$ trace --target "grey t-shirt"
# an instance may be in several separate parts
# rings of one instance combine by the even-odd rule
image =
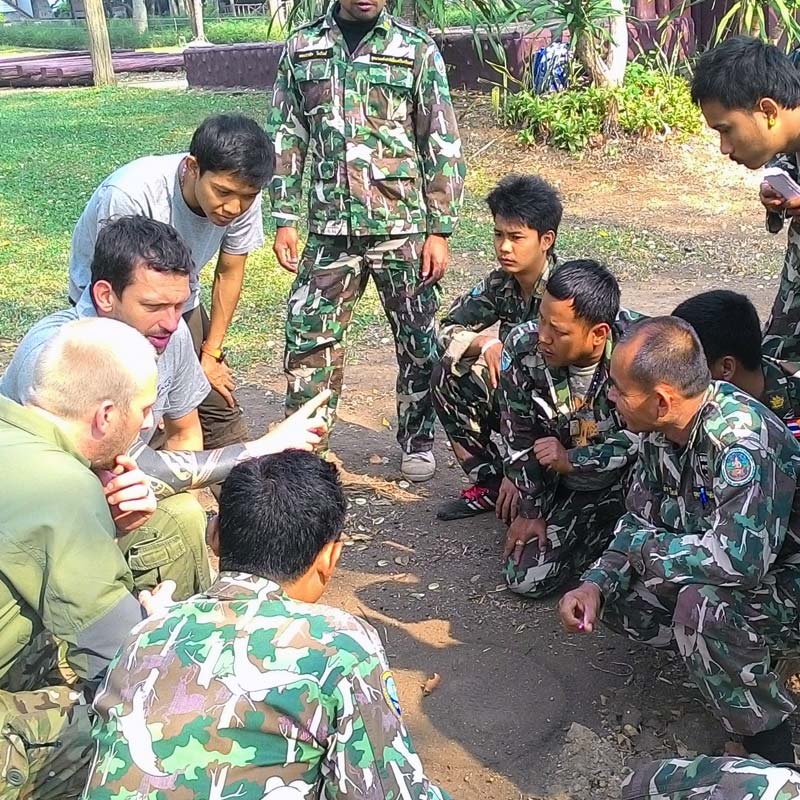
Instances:
[[[248,210],[227,226],[219,226],[192,211],[185,202],[180,186],[178,169],[186,153],[141,158],[118,169],[104,180],[92,195],[77,224],[72,237],[69,272],[69,298],[76,303],[91,280],[91,264],[98,232],[106,222],[123,215],[142,215],[172,225],[184,239],[190,250],[195,266],[190,279],[191,293],[184,310],[195,308],[200,303],[199,276],[202,269],[220,250],[234,255],[248,253],[264,245],[261,192]]]
[[[179,419],[197,408],[210,390],[210,386],[196,356],[188,328],[182,319],[164,351],[158,358],[158,375],[157,398],[153,409],[154,427],[141,433],[142,441],[149,442],[162,418]],[[44,346],[62,325],[79,318],[97,316],[89,289],[85,289],[75,307],[54,313],[42,319],[31,328],[20,343],[0,382],[0,393],[18,403],[25,403],[32,382],[36,360]]]

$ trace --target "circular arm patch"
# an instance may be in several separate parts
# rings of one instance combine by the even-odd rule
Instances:
[[[726,483],[735,487],[746,485],[754,478],[756,469],[755,462],[750,452],[744,448],[740,447],[734,447],[727,452],[724,458],[722,466],[722,476]]]

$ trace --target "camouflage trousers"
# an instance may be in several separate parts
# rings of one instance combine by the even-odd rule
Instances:
[[[800,223],[792,222],[789,230],[788,243],[778,289],[764,334],[762,345],[762,350],[767,356],[793,361],[800,357]]]
[[[492,433],[500,433],[500,414],[497,392],[491,385],[488,369],[482,355],[468,365],[461,359],[458,367],[464,367],[460,374],[454,373],[448,361],[439,361],[434,365],[431,383],[432,400],[437,415],[451,443],[454,455],[473,483],[483,485],[498,485],[502,479],[502,457],[498,445],[492,438]]]
[[[621,789],[621,800],[800,800],[800,772],[790,766],[777,766],[758,758],[744,758],[700,756],[694,760],[672,759],[648,763],[635,770],[623,783]]]
[[[800,597],[800,567],[786,565],[771,571],[757,587],[747,590],[692,583],[683,587],[646,585],[636,580],[627,594],[609,601],[602,610],[602,621],[614,630],[651,646],[676,650],[702,696],[728,732],[747,736],[775,728],[795,710],[795,703],[775,669],[775,659],[800,655],[800,626],[798,616]]]
[[[545,502],[544,507],[550,509],[547,515],[547,543],[543,550],[535,538],[524,547],[518,565],[509,557],[505,566],[505,577],[510,591],[531,598],[542,598],[554,592],[573,576],[578,575],[604,551],[611,538],[615,525],[624,512],[624,490],[621,481],[607,489],[588,492],[573,491],[553,481],[556,486],[551,502]]]
[[[287,377],[286,413],[290,413],[326,387],[334,393],[328,405],[329,422],[333,423],[342,385],[347,331],[356,305],[372,276],[393,334],[399,373],[396,385],[398,426],[396,438],[406,452],[428,451],[432,448],[435,416],[430,395],[431,369],[437,355],[435,315],[438,309],[439,288],[433,285],[417,292],[420,284],[420,261],[424,235],[418,234],[396,237],[331,237],[311,233],[307,241],[288,303],[286,327],[285,373]]]
[[[210,568],[205,541],[205,534],[207,521],[205,511],[190,493],[184,492],[160,500],[153,516],[146,524],[136,530],[116,539],[131,570],[136,590],[151,589],[160,582],[169,579],[176,582],[175,600],[182,600],[208,588],[211,582]]]
[[[47,800],[78,798],[84,789],[94,748],[91,736],[91,705],[64,659],[60,659],[58,642],[46,634],[39,634],[23,652],[3,678],[0,693],[0,800]]]

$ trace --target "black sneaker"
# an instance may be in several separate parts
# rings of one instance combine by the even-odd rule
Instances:
[[[462,491],[458,499],[449,501],[441,505],[437,512],[437,518],[446,521],[467,518],[491,511],[495,508],[500,490],[476,484]]]

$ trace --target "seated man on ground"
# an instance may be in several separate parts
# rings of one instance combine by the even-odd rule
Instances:
[[[379,638],[373,627],[341,610],[316,604],[331,579],[340,555],[346,503],[335,466],[312,454],[290,451],[245,462],[234,469],[222,487],[219,516],[210,537],[220,560],[220,575],[209,591],[172,606],[162,618],[146,621],[131,632],[94,703],[98,718],[93,733],[98,743],[85,800],[139,796],[159,800],[175,797],[218,798],[407,798],[441,800],[448,796],[427,779],[404,724],[395,685]]]
[[[699,338],[706,356],[712,379],[731,383],[762,402],[789,427],[796,438],[800,438],[800,377],[797,373],[800,366],[761,354],[761,327],[756,309],[746,296],[727,290],[714,290],[694,296],[681,303],[671,314],[691,324]]]
[[[167,224],[141,216],[120,218],[101,229],[92,263],[92,283],[75,307],[46,316],[29,331],[16,351],[0,383],[0,394],[23,403],[31,387],[35,361],[44,347],[63,325],[78,318],[109,317],[126,323],[147,337],[158,353],[158,393],[153,411],[154,425],[145,431],[130,453],[138,465],[150,478],[160,500],[158,510],[145,525],[118,540],[131,568],[138,589],[147,588],[169,578],[177,584],[176,596],[181,599],[209,586],[210,576],[205,544],[206,516],[199,504],[185,489],[201,488],[223,479],[234,465],[245,458],[280,451],[285,447],[311,448],[318,440],[323,421],[311,416],[312,408],[304,409],[259,440],[210,451],[202,451],[202,435],[197,409],[208,393],[208,383],[192,351],[191,336],[180,314],[190,292],[191,256],[179,235]],[[163,422],[166,448],[157,452],[147,446],[156,428]],[[118,488],[112,479],[111,490]]]
[[[4,489],[0,506],[0,540],[2,632],[0,639],[0,785],[3,798],[30,797],[40,800],[78,798],[85,784],[91,746],[87,701],[131,628],[142,620],[142,609],[132,593],[133,579],[115,539],[119,532],[111,513],[129,528],[145,521],[156,505],[144,475],[123,455],[140,431],[151,422],[156,393],[155,353],[146,340],[130,327],[114,321],[92,319],[69,323],[53,336],[36,361],[25,406],[0,396],[0,483]],[[96,471],[124,471],[125,490],[107,495]]]
[[[249,438],[242,412],[234,395],[235,386],[232,372],[225,363],[224,340],[238,304],[248,255],[264,244],[261,199],[261,190],[274,171],[274,150],[270,140],[258,122],[236,113],[208,117],[194,132],[188,152],[144,157],[118,168],[99,185],[88,202],[73,232],[69,270],[69,299],[76,305],[91,282],[91,267],[98,235],[105,223],[123,215],[143,215],[173,226],[191,249],[190,291],[181,310],[191,335],[193,349],[212,388],[199,407],[204,447],[211,450]],[[204,266],[217,255],[209,316],[201,303],[199,277]]]
[[[800,548],[800,498],[797,493],[800,446],[783,423],[763,405],[730,384],[712,381],[700,341],[689,323],[674,316],[640,322],[617,347],[611,362],[612,398],[630,430],[643,435],[627,501],[627,513],[619,520],[609,547],[583,576],[581,586],[563,596],[559,609],[566,630],[591,633],[601,618],[610,628],[651,646],[677,649],[694,684],[728,732],[742,736],[745,749],[775,763],[794,762],[788,718],[796,705],[774,667],[776,659],[800,654],[800,573],[796,565]]]
[[[540,177],[509,174],[485,198],[494,218],[494,244],[499,266],[487,274],[474,288],[457,299],[442,322],[440,337],[441,361],[435,365],[432,377],[432,396],[437,415],[448,437],[456,459],[474,484],[460,496],[439,506],[438,519],[449,520],[473,516],[494,509],[502,479],[502,456],[491,434],[499,432],[500,420],[497,394],[502,344],[513,326],[536,318],[547,278],[555,263],[554,246],[563,210],[557,191]],[[499,322],[499,335],[482,332]]]
[[[621,800],[800,800],[800,770],[790,765],[776,765],[759,758],[745,758],[700,756],[692,760],[672,759],[651,762],[638,767],[623,783],[621,790]]]
[[[500,381],[501,431],[506,448],[505,478],[496,513],[509,524],[504,551],[507,580],[510,590],[533,598],[547,595],[601,554],[624,507],[625,478],[635,454],[636,438],[625,432],[610,396],[609,363],[616,342],[630,324],[631,313],[619,310],[620,289],[612,273],[593,260],[563,262],[548,278],[537,320],[514,327],[504,343]]]

